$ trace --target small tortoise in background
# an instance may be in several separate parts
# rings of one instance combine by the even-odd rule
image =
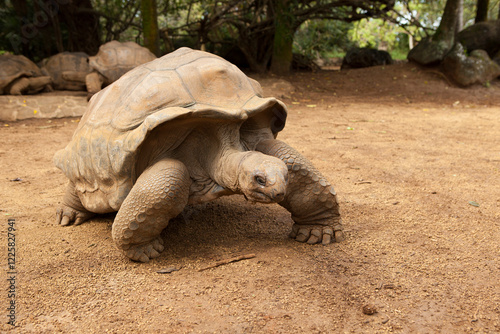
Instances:
[[[89,97],[101,90],[101,88],[114,82],[127,72],[140,65],[158,58],[146,48],[139,45],[133,42],[126,42],[122,43],[117,41],[112,41],[100,46],[99,51],[96,56],[89,57],[89,65],[93,71],[86,78],[86,84]]]
[[[52,83],[50,76],[44,76],[38,66],[26,57],[21,55],[4,54],[0,56],[0,94],[20,95],[22,94],[35,93],[42,90]]]
[[[235,66],[219,57],[205,52],[182,48],[163,57],[134,69],[93,97],[70,142],[66,148],[57,152],[54,161],[70,180],[62,205],[57,212],[57,222],[62,225],[80,224],[94,215],[118,211],[112,227],[112,235],[116,244],[130,259],[145,262],[158,256],[164,248],[160,234],[170,220],[182,212],[186,205],[209,201],[225,195],[243,194],[248,201],[267,203],[278,203],[291,212],[294,224],[291,236],[300,242],[328,244],[343,238],[339,209],[334,189],[312,164],[291,147],[275,138],[285,125],[287,107],[276,98],[262,98],[262,90],[259,83],[249,78]]]
[[[89,64],[89,56],[83,52],[62,52],[44,60],[42,67],[42,71],[45,75],[49,75],[52,79],[53,88],[57,90],[70,90],[77,91],[86,90],[86,85],[85,83],[86,77],[92,70]]]

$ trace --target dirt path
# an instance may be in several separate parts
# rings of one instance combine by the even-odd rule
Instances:
[[[1,251],[3,264],[2,331],[22,333],[92,333],[115,332],[222,333],[499,333],[500,325],[500,87],[497,81],[489,87],[476,87],[466,90],[452,87],[437,74],[407,64],[344,72],[300,73],[286,79],[294,84],[296,92],[284,92],[283,100],[290,106],[288,123],[280,138],[298,149],[316,165],[334,185],[339,196],[347,240],[327,247],[303,245],[287,238],[292,223],[287,212],[277,206],[250,205],[241,197],[232,197],[189,208],[167,228],[163,235],[167,246],[161,257],[146,264],[131,263],[116,250],[111,239],[112,216],[100,217],[77,227],[62,228],[54,224],[55,207],[61,200],[67,179],[52,164],[53,153],[66,145],[76,127],[78,119],[40,120],[0,124],[0,181]],[[8,294],[7,235],[8,219],[16,219],[16,329],[7,324]],[[215,261],[252,253],[257,257],[198,272]],[[181,269],[166,275],[155,272],[170,267]],[[378,311],[372,315],[363,314],[365,304]]]

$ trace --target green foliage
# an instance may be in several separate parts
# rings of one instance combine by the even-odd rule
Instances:
[[[37,20],[35,20],[35,16],[39,11],[36,10],[32,1],[27,1],[27,12],[26,17],[20,17],[15,11],[11,3],[6,2],[0,6],[0,50],[6,50],[15,54],[24,54],[36,62],[40,60],[44,54],[56,51],[54,45],[55,43],[52,35],[50,41],[41,39],[43,29],[47,29],[48,23],[44,22],[45,17],[40,16],[36,16]]]
[[[112,0],[91,0],[92,6],[95,11],[101,14],[99,17],[99,21],[101,28],[101,42],[104,43],[112,40],[125,41],[131,41],[140,42],[141,28],[140,5],[140,1]]]
[[[324,20],[309,20],[302,24],[295,34],[293,47],[294,53],[302,54],[310,59],[314,59],[319,57],[323,58],[327,58],[337,54],[343,53],[357,44],[346,33],[354,24],[342,21]]]
[[[403,60],[407,58],[408,50],[409,49],[405,49],[397,48],[390,51],[389,52],[393,60]]]
[[[392,8],[392,1],[379,0],[375,1],[341,0],[309,1],[286,0],[294,25],[287,34],[293,37],[293,52],[301,54],[311,59],[332,57],[342,55],[353,46],[368,46],[387,49],[395,59],[405,58],[410,46],[409,35],[418,40],[434,33],[440,22],[446,1],[398,0]],[[224,0],[156,0],[162,53],[169,52],[180,46],[203,47],[212,52],[221,53],[236,47],[242,50],[246,58],[252,58],[262,68],[268,67],[269,54],[273,47],[273,37],[276,30],[274,17],[276,1],[250,0],[246,1]],[[112,40],[144,42],[140,5],[140,1],[116,0],[91,0],[93,13],[99,17],[101,43]],[[21,29],[24,22],[33,22],[40,0],[26,0],[28,11],[26,18],[17,17],[13,7],[16,0],[0,0],[0,49],[22,53],[32,58],[49,53],[55,53],[55,43],[50,33],[41,34],[22,44],[19,50],[14,50],[13,42],[23,37]],[[473,24],[476,12],[476,0],[464,0],[463,14],[465,26]],[[497,19],[500,0],[490,0],[489,19]],[[61,24],[63,44],[67,48],[68,28]],[[375,19],[370,16],[380,17]]]
[[[410,35],[417,41],[424,37],[434,34],[440,23],[446,1],[436,1],[409,0],[407,1],[396,1],[395,8],[383,18],[368,18],[352,23],[344,23],[337,21],[308,21],[302,25],[295,35],[294,51],[315,58],[319,56],[325,58],[333,55],[340,56],[353,46],[387,49],[394,59],[405,59],[410,48]],[[464,28],[474,23],[477,0],[464,0],[463,15]],[[497,19],[500,0],[490,1],[489,12],[489,19]]]
[[[367,47],[380,48],[384,49],[391,45],[391,46],[396,44],[396,39],[399,35],[400,29],[397,25],[388,22],[381,19],[365,19],[354,24],[352,28],[348,32],[348,37],[361,47]]]

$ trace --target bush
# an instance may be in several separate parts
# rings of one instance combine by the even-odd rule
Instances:
[[[324,58],[328,58],[342,54],[352,47],[357,45],[355,42],[351,41],[347,32],[351,29],[353,23],[347,23],[342,21],[324,20],[311,20],[303,23],[296,32],[294,38],[293,49],[294,53],[299,53],[311,59]]]

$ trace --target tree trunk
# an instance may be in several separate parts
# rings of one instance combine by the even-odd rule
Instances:
[[[151,52],[157,56],[160,56],[160,50],[159,35],[157,13],[157,4],[156,0],[141,0],[141,10],[143,31],[144,41],[144,46],[148,48]]]
[[[20,21],[19,28],[19,36],[23,36],[22,27],[23,18],[27,18],[28,14],[28,5],[26,0],[20,0],[18,1],[12,1],[12,5],[16,14],[17,19],[19,23]],[[14,52],[26,55],[30,55],[29,54],[28,40],[27,39],[23,41],[22,38],[17,39],[12,37],[10,41],[13,46]]]
[[[294,26],[294,18],[291,12],[290,4],[290,0],[277,0],[274,7],[275,17],[274,23],[275,29],[272,58],[271,67],[271,72],[278,75],[285,75],[289,74],[293,57],[292,48],[293,44]]]
[[[447,0],[441,22],[434,36],[437,39],[451,40],[454,41],[456,23],[458,18],[459,8],[460,2],[463,0]]]
[[[248,42],[244,40],[240,40],[238,46],[244,55],[252,72],[261,73],[265,73],[272,53],[270,45],[267,52],[264,52],[262,56],[260,56],[255,47],[253,47],[252,43]]]
[[[59,19],[57,13],[58,8],[50,5],[49,3],[45,2],[45,4],[40,1],[38,2],[34,1],[34,6],[35,12],[40,13],[45,13],[46,22],[39,27],[44,43],[47,56],[52,54],[52,45],[55,41],[55,45],[58,53],[63,52],[64,50],[63,38],[60,25]],[[49,19],[51,23],[52,29],[49,27],[48,23]]]
[[[99,18],[91,12],[93,8],[92,5],[91,0],[73,0],[71,1],[65,1],[59,5],[59,17],[61,22],[65,24],[68,30],[68,38],[66,50],[74,52],[78,51],[82,51],[92,55],[96,54],[100,45],[100,41]],[[57,3],[54,1],[48,1],[48,3]],[[86,11],[79,11],[83,9]]]
[[[272,55],[274,35],[273,33],[274,29],[272,23],[268,27],[259,29],[259,31],[248,30],[244,27],[239,30],[238,46],[244,55],[250,67],[251,71],[259,73],[264,73],[268,68]]]
[[[477,0],[477,9],[476,14],[475,23],[486,21],[488,20],[488,12],[489,0]]]
[[[464,16],[463,9],[463,4],[464,0],[459,0],[457,19],[456,29],[455,30],[455,34],[456,34],[462,30],[464,25],[463,14]]]
[[[430,65],[437,64],[442,61],[445,56],[453,46],[455,42],[455,31],[457,26],[457,22],[460,0],[447,0],[441,22],[435,34],[432,36],[423,40],[410,51],[408,55],[408,59],[423,65]]]

